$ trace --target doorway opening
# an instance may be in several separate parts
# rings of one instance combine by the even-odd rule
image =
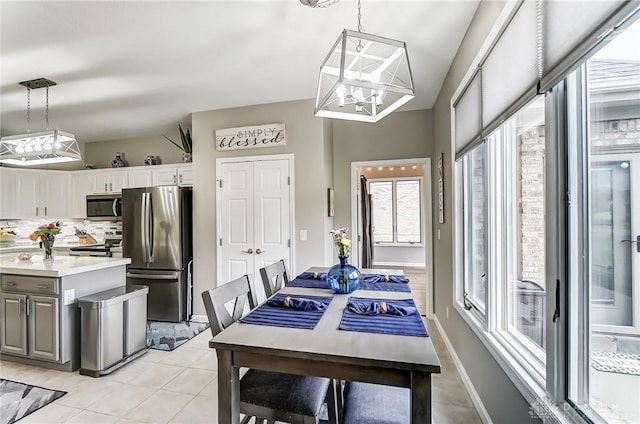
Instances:
[[[354,264],[362,268],[382,268],[401,269],[409,276],[418,308],[430,319],[433,313],[432,256],[431,163],[430,158],[408,158],[410,159],[351,162],[351,232],[353,236],[352,257]]]

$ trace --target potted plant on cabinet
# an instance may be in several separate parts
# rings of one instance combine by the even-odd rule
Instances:
[[[181,144],[176,143],[168,137],[164,135],[162,136],[165,138],[177,147],[183,151],[183,162],[192,162],[192,139],[191,134],[188,128],[185,132],[179,124],[179,131],[181,140]]]

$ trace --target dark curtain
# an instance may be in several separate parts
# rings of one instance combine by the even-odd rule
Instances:
[[[360,177],[361,191],[360,189],[361,197],[360,201],[361,203],[362,247],[362,255],[361,268],[371,268],[373,260],[373,235],[372,212],[372,203],[371,196],[368,191],[367,179],[363,174]]]

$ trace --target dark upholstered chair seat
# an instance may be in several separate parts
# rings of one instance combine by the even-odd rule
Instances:
[[[410,423],[410,390],[406,388],[402,388],[358,382],[348,382],[345,390],[344,413],[343,424],[405,424]]]
[[[330,382],[329,378],[302,376],[249,369],[240,382],[240,401],[276,410],[285,411],[307,416],[314,416],[318,414],[324,401]]]

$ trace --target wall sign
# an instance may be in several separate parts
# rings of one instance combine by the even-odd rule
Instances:
[[[268,124],[216,130],[216,150],[221,151],[253,148],[286,146],[285,127],[285,123],[276,123],[274,124]]]

